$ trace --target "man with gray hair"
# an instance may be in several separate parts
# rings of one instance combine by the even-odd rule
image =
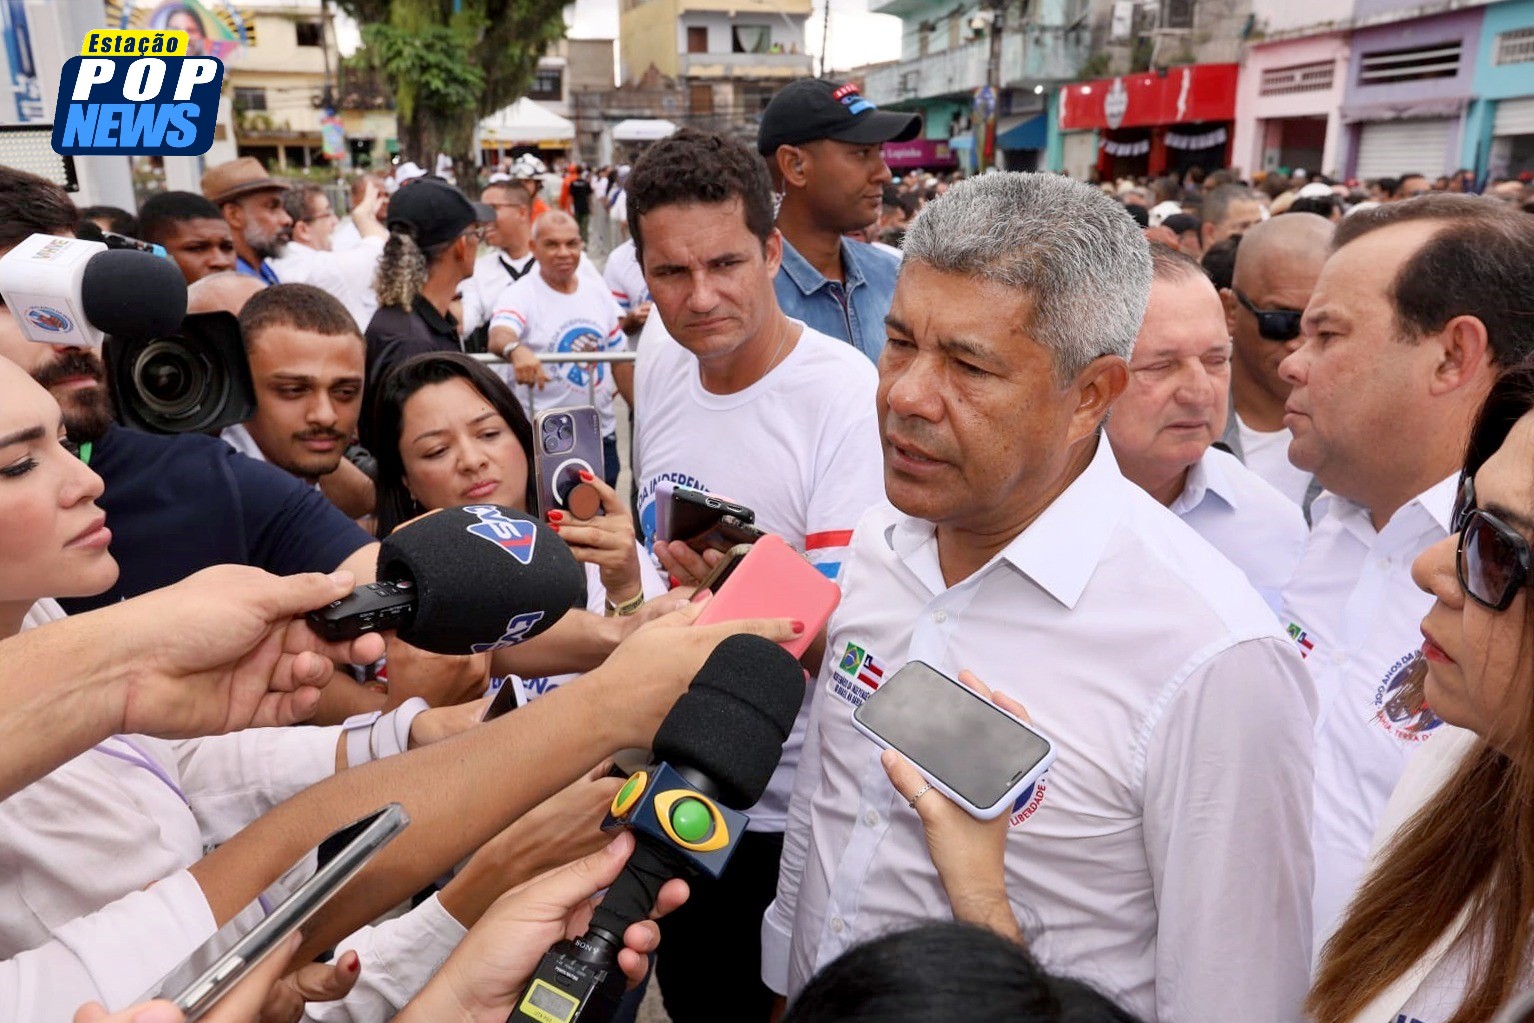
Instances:
[[[1297,1020],[1310,962],[1312,689],[1301,662],[1242,573],[1121,472],[1101,432],[1110,407],[1126,387],[1129,358],[1148,299],[1152,265],[1143,236],[1114,200],[1089,186],[1049,174],[996,174],[961,182],[920,214],[908,234],[879,367],[877,401],[887,499],[859,522],[843,571],[843,599],[832,620],[789,815],[777,898],[763,920],[764,981],[789,997],[848,947],[894,928],[951,915],[1019,935],[1047,968],[1091,982],[1145,1021]],[[853,711],[914,660],[955,678],[964,670],[1024,706],[1058,753],[1053,768],[993,823],[970,820],[890,755],[894,788],[880,769],[880,751],[854,728]],[[981,764],[1004,781],[1020,764]]]

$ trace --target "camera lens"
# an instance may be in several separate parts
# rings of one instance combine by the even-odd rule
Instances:
[[[563,413],[548,416],[543,422],[541,429],[542,447],[545,454],[560,454],[571,450],[574,446],[574,425],[572,416]]]
[[[216,404],[222,400],[219,377],[202,354],[190,346],[184,338],[173,335],[153,340],[136,353],[131,360],[130,375],[133,394],[141,412],[161,428],[195,429],[211,403]]]

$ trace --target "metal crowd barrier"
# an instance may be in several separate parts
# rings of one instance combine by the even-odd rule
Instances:
[[[633,363],[637,356],[636,352],[625,350],[578,353],[538,353],[540,362],[559,364]],[[537,387],[512,384],[520,395],[525,395],[530,414],[536,411]],[[490,366],[509,365],[507,361],[492,353],[473,353],[472,357]],[[595,375],[588,375],[587,386],[589,404],[595,405]]]

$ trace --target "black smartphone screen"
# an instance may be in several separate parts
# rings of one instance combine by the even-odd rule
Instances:
[[[978,808],[993,807],[1023,775],[1032,770],[1051,751],[1047,739],[1007,715],[968,688],[919,661],[912,661],[879,686],[855,712],[859,721],[931,777],[936,778]]]

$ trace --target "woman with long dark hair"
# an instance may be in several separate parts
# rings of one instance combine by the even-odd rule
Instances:
[[[377,462],[377,531],[381,539],[404,521],[431,510],[473,503],[497,504],[538,515],[533,474],[533,431],[516,397],[497,374],[468,355],[445,353],[415,356],[398,365],[377,387],[373,423]],[[666,594],[666,586],[635,539],[632,519],[616,492],[595,476],[584,481],[600,495],[605,513],[587,521],[558,510],[547,513],[549,523],[587,568],[587,613],[573,611],[541,637],[494,654],[494,673],[522,675],[523,697],[531,698],[560,683],[556,676],[594,668],[626,634],[673,601],[646,602]]]
[[[1421,553],[1413,567],[1414,581],[1437,600],[1423,621],[1422,667],[1414,696],[1447,723],[1417,755],[1386,813],[1404,821],[1385,845],[1326,948],[1305,1011],[1315,1023],[1386,1023],[1393,1018],[1431,1023],[1481,1023],[1534,978],[1534,706],[1534,601],[1530,600],[1531,545],[1534,541],[1534,367],[1527,365],[1505,372],[1492,389],[1476,423],[1465,460],[1451,537]]]

